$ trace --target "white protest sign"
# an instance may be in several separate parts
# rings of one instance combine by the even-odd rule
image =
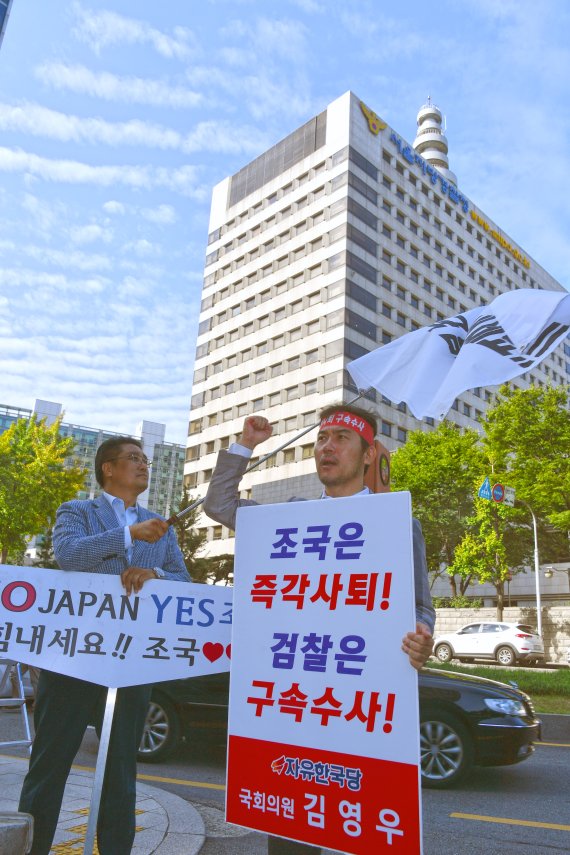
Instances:
[[[139,593],[127,596],[118,576],[0,565],[0,656],[109,687],[117,688],[228,671],[231,653],[232,592],[226,588],[165,580],[147,581]]]
[[[401,649],[402,637],[415,626],[411,514],[409,493],[388,494],[242,508],[237,512],[233,647],[228,753],[227,820],[247,827],[355,855],[388,852],[420,853],[421,831],[417,674]]]

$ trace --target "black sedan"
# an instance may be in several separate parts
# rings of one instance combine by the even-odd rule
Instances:
[[[531,756],[534,750],[533,743],[540,738],[541,725],[535,714],[530,698],[513,686],[478,677],[425,668],[419,674],[421,770],[423,786],[435,788],[444,788],[456,783],[469,772],[472,766],[494,766],[515,764]],[[195,739],[201,730],[214,728],[226,738],[229,672],[162,683],[155,685],[139,752],[139,761],[157,762],[173,752],[182,738]]]

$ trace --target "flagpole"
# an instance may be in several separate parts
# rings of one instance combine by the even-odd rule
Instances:
[[[282,444],[272,451],[266,454],[253,463],[245,470],[244,475],[249,473],[276,454],[301,438],[315,428],[321,424],[320,420],[304,429],[293,437]],[[203,504],[205,496],[194,501],[188,506],[167,519],[168,524],[172,525],[182,520],[193,510]],[[365,395],[368,389],[362,389],[357,396],[348,402],[343,406],[350,406]]]

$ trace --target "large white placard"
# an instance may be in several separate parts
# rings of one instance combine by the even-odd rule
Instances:
[[[270,833],[350,853],[419,852],[421,848],[419,785],[419,746],[417,674],[400,648],[404,634],[415,627],[411,506],[408,492],[241,508],[236,528],[233,652],[230,703],[227,820]]]
[[[0,565],[0,656],[109,687],[117,688],[221,672],[229,670],[231,651],[232,591],[227,588],[163,580],[147,581],[139,593],[127,596],[118,576],[14,566]]]

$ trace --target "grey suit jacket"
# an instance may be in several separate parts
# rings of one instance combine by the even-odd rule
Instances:
[[[174,581],[191,581],[185,566],[182,554],[176,540],[174,529],[170,527],[165,535],[153,544],[134,540],[131,561],[127,562],[124,544],[124,528],[118,522],[112,507],[102,495],[93,500],[72,500],[61,505],[57,512],[53,535],[54,555],[61,569],[119,575],[129,566],[148,568],[159,567],[164,570],[165,577]],[[139,508],[139,522],[160,516],[144,508]]]
[[[249,462],[248,458],[222,450],[219,455],[204,502],[204,511],[213,519],[235,530],[236,513],[239,507],[257,505],[258,503],[252,500],[239,499],[239,483]],[[413,517],[413,549],[416,611],[416,620],[428,626],[433,635],[435,621],[435,613],[432,604],[427,568],[424,540],[420,522]],[[288,501],[300,501],[302,498],[294,497]]]

